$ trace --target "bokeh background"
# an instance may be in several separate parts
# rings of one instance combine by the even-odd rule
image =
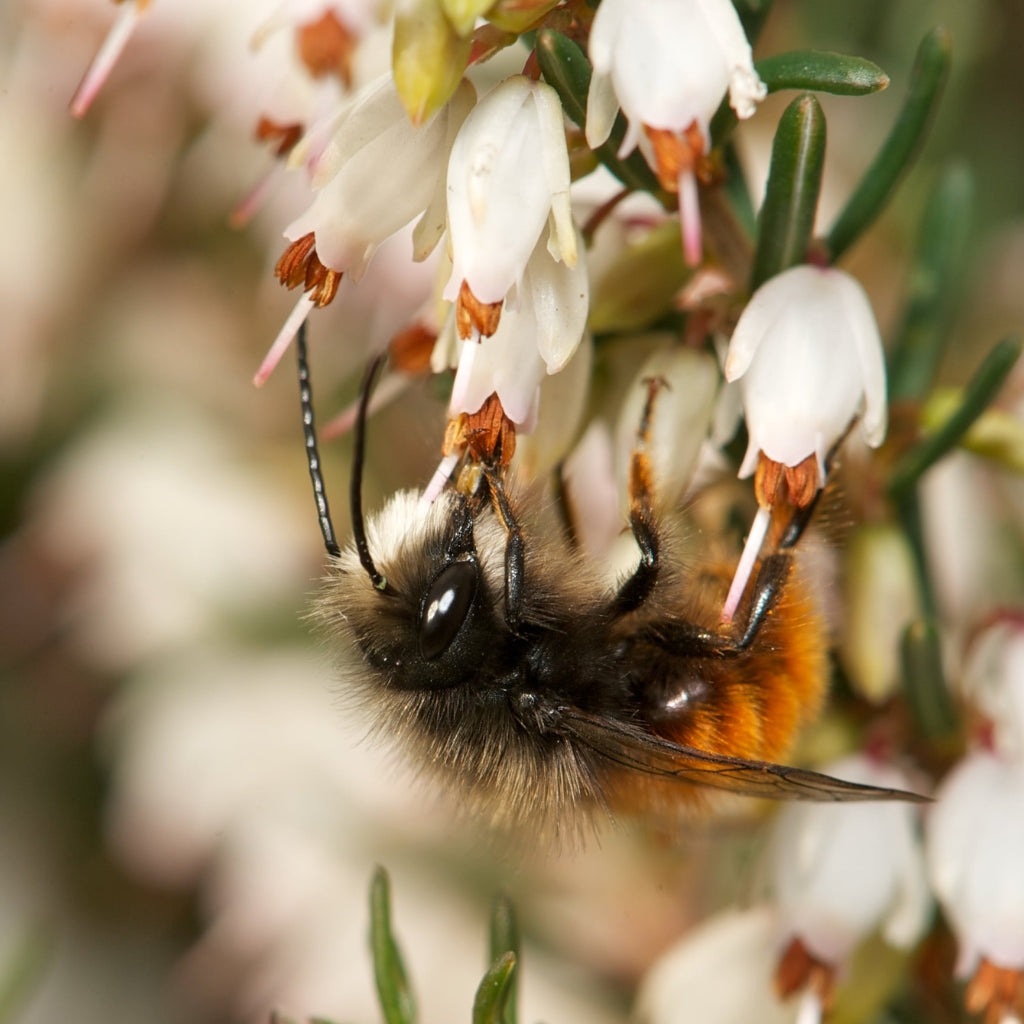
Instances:
[[[394,878],[396,922],[427,1021],[466,1019],[483,966],[487,908],[499,886],[518,904],[527,938],[523,1019],[614,1021],[627,1016],[632,985],[659,951],[716,902],[750,892],[751,850],[716,826],[697,828],[681,852],[626,830],[610,830],[584,852],[523,856],[456,827],[443,797],[426,796],[396,761],[365,743],[340,706],[330,667],[301,618],[323,560],[305,469],[291,360],[259,391],[250,378],[293,301],[271,278],[283,227],[308,201],[302,179],[283,180],[248,225],[233,227],[229,215],[272,166],[251,130],[271,87],[261,60],[288,61],[276,37],[255,57],[247,43],[271,4],[155,0],[93,110],[76,122],[66,105],[114,14],[107,0],[4,0],[0,5],[0,743],[0,1022],[262,1020],[270,1008],[355,1022],[376,1020],[368,955],[366,893],[374,863],[386,863]],[[918,217],[935,168],[955,157],[972,170],[978,191],[945,376],[961,382],[994,340],[1024,327],[1024,7],[1015,0],[863,0],[859,4],[777,0],[758,54],[806,46],[864,55],[890,72],[891,89],[870,99],[824,99],[830,140],[822,215],[837,207],[894,118],[918,41],[932,24],[946,24],[954,39],[953,75],[925,151],[880,222],[845,263],[868,287],[884,330],[897,319]],[[383,252],[373,275],[314,321],[313,356],[322,419],[348,403],[364,352],[400,326],[418,293]],[[445,410],[426,386],[381,414],[372,427],[368,505],[398,487],[422,485],[434,466]],[[764,171],[772,129],[786,99],[774,98],[742,132],[753,181]],[[324,451],[340,532],[346,533],[347,440]],[[386,59],[386,41],[367,46],[366,65]]]

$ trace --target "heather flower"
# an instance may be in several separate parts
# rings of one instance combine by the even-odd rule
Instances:
[[[727,92],[737,116],[747,119],[767,92],[753,67],[751,50],[731,0],[604,0],[595,15],[590,40],[590,55],[594,70],[588,100],[586,136],[591,148],[606,142],[620,105],[630,124],[620,151],[626,154],[638,145],[666,189],[679,194],[685,256],[691,265],[700,263],[702,246],[697,189],[697,166],[710,148],[709,121]]]

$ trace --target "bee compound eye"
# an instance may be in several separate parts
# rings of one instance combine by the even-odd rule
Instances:
[[[474,561],[457,561],[445,567],[434,580],[426,594],[422,607],[419,638],[421,655],[428,660],[435,659],[446,651],[458,633],[472,605],[477,590],[479,570]]]

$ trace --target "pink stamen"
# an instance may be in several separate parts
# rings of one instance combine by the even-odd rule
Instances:
[[[368,406],[368,415],[372,415],[391,402],[409,385],[410,378],[404,374],[390,374],[382,379],[374,391]],[[359,400],[357,400],[328,422],[320,431],[321,440],[328,441],[344,435],[354,426],[358,413]]]
[[[77,118],[81,118],[86,113],[116,64],[140,16],[144,3],[137,1],[121,3],[119,12],[104,41],[83,78],[70,103],[70,113]]]
[[[229,215],[228,223],[231,228],[238,230],[244,228],[262,207],[276,186],[283,172],[279,164],[275,163],[270,172],[254,185]]]
[[[420,499],[421,504],[432,504],[443,490],[461,457],[459,453],[452,453],[443,458],[424,491]]]
[[[744,592],[767,532],[771,516],[771,508],[761,506],[758,510],[752,525],[721,614],[721,623],[731,623]]]
[[[823,1008],[821,999],[818,994],[808,988],[800,995],[796,1024],[821,1024],[823,1017]]]
[[[261,387],[269,377],[290,345],[298,330],[314,307],[314,303],[308,293],[303,293],[282,327],[253,378],[253,382],[256,387]]]
[[[689,267],[699,266],[703,259],[702,236],[702,229],[697,179],[693,169],[681,171],[678,181],[679,208],[684,260]]]

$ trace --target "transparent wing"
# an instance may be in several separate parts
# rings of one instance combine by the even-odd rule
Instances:
[[[561,722],[568,735],[606,760],[622,768],[742,795],[782,800],[844,801],[897,800],[926,803],[929,798],[914,793],[853,783],[805,769],[711,753],[675,744],[634,725],[619,722],[572,708],[562,708]]]

